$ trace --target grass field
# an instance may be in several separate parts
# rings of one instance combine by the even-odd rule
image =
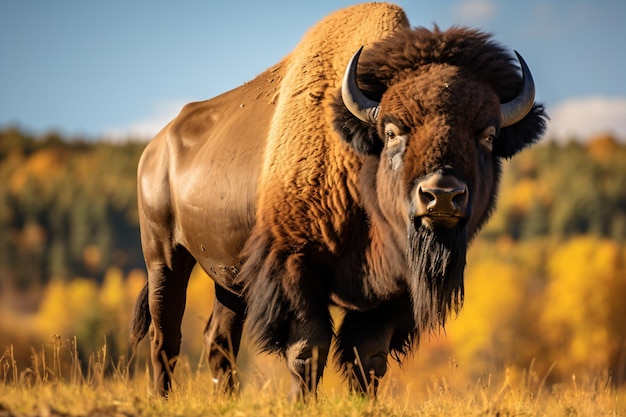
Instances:
[[[58,343],[32,352],[32,365],[21,369],[15,362],[12,347],[8,348],[0,358],[0,416],[115,416],[238,416],[270,417],[293,416],[554,416],[626,416],[626,390],[613,388],[607,377],[586,378],[584,383],[572,377],[571,381],[549,386],[544,379],[531,378],[532,370],[518,373],[503,370],[502,375],[484,377],[470,383],[454,373],[454,368],[445,374],[422,381],[407,376],[406,371],[393,367],[382,382],[378,399],[374,401],[350,394],[337,375],[330,372],[322,383],[317,401],[292,403],[286,399],[288,379],[276,360],[265,358],[241,376],[242,388],[237,396],[220,395],[211,382],[202,360],[197,366],[182,357],[175,373],[176,387],[166,401],[151,394],[148,366],[143,362],[130,368],[120,361],[113,366],[105,347],[93,354],[86,364],[79,363],[74,345]]]

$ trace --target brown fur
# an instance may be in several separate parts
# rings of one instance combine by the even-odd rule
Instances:
[[[400,7],[383,3],[367,3],[336,12],[311,29],[292,53],[279,64],[247,84],[208,101],[187,106],[178,118],[162,131],[147,148],[139,167],[139,202],[143,247],[149,274],[148,288],[139,297],[132,337],[135,343],[145,334],[152,315],[152,352],[156,388],[165,393],[170,385],[166,369],[178,353],[180,324],[188,275],[195,260],[216,282],[219,297],[204,335],[213,373],[234,387],[231,371],[232,358],[223,354],[230,347],[237,351],[244,317],[262,349],[283,354],[294,377],[294,396],[315,388],[335,336],[338,362],[349,377],[357,353],[367,375],[384,376],[388,354],[399,360],[418,341],[421,333],[444,325],[449,312],[459,309],[463,299],[463,274],[466,246],[493,210],[500,172],[500,158],[508,158],[540,137],[546,120],[542,107],[537,105],[521,122],[501,130],[489,153],[477,135],[487,126],[499,126],[500,104],[517,94],[521,81],[508,53],[480,32],[458,28],[447,31],[408,28],[408,21]],[[416,214],[417,186],[436,173],[457,178],[469,191],[469,214],[453,230],[445,231],[428,228]],[[376,125],[364,124],[347,111],[339,95],[340,81],[350,56],[362,45],[366,46],[359,66],[359,85],[372,99],[381,100],[381,116]],[[335,303],[348,311],[336,333],[328,308]],[[356,374],[352,379],[354,388],[365,391],[372,379]],[[399,130],[400,141],[384,140],[390,125]],[[315,378],[307,372],[318,368]]]

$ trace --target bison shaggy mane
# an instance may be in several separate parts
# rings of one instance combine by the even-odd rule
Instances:
[[[432,31],[424,27],[398,29],[393,36],[376,43],[365,49],[359,61],[358,77],[360,89],[372,100],[379,101],[390,85],[395,84],[426,70],[431,66],[444,64],[460,68],[477,80],[483,82],[492,87],[503,103],[515,97],[522,83],[522,79],[515,60],[508,50],[492,40],[489,34],[475,29],[460,27],[453,27],[443,32],[436,24]],[[521,121],[512,126],[502,129],[500,139],[494,143],[494,151],[496,155],[507,158],[540,139],[546,125],[546,117],[542,105],[535,105],[532,111]],[[340,93],[337,93],[333,105],[335,115],[334,124],[343,139],[352,143],[365,154],[378,154],[383,146],[375,125],[368,125],[357,119],[345,108]]]

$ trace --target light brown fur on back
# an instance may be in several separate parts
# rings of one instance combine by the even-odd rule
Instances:
[[[285,75],[281,85],[279,102],[270,128],[259,186],[257,227],[266,231],[270,229],[277,240],[284,240],[282,244],[298,247],[313,239],[333,250],[341,243],[338,236],[351,201],[357,199],[355,182],[361,158],[341,141],[332,128],[329,103],[339,87],[346,64],[357,49],[386,37],[401,27],[408,27],[408,21],[402,9],[397,6],[385,3],[369,3],[344,9],[332,14],[310,30],[289,57]],[[300,230],[307,230],[306,237]]]

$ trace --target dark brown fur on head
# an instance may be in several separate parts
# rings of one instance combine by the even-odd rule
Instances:
[[[436,26],[432,31],[425,28],[408,29],[400,30],[392,36],[365,49],[359,61],[358,76],[359,88],[372,100],[380,101],[390,86],[417,75],[433,65],[443,65],[462,68],[464,73],[479,82],[486,83],[497,95],[502,103],[509,101],[518,93],[522,80],[514,59],[509,51],[491,40],[489,35],[477,30],[457,27],[442,31]],[[538,140],[544,132],[547,118],[541,105],[535,105],[532,111],[521,121],[511,126],[503,128],[494,145],[494,154],[500,157],[508,158]],[[383,147],[383,143],[375,125],[369,125],[355,118],[344,106],[339,92],[335,100],[335,127],[343,139],[351,143],[356,150],[365,154],[379,154]]]

